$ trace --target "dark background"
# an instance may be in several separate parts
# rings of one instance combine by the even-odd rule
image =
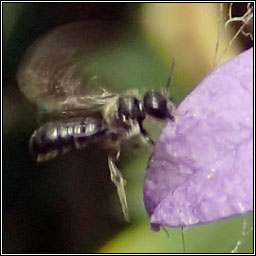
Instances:
[[[168,69],[151,47],[147,43],[137,23],[142,4],[116,3],[35,3],[18,4],[5,3],[3,9],[4,32],[3,39],[3,167],[3,253],[76,253],[95,252],[109,240],[118,235],[120,231],[129,229],[147,218],[142,202],[138,203],[137,198],[141,197],[143,178],[149,152],[145,150],[140,154],[130,146],[123,150],[120,165],[131,185],[128,185],[128,191],[132,191],[128,197],[131,209],[132,225],[124,222],[116,194],[114,185],[110,182],[107,164],[107,152],[98,147],[92,147],[78,152],[74,152],[40,165],[33,162],[28,151],[28,141],[37,124],[37,115],[36,110],[30,102],[20,93],[16,80],[16,73],[20,60],[28,46],[40,35],[59,25],[71,22],[84,20],[99,21],[103,24],[111,22],[116,35],[109,38],[106,49],[99,49],[98,55],[106,54],[107,58],[102,60],[103,65],[98,68],[106,73],[117,74],[117,78],[113,78],[113,84],[119,84],[123,89],[130,88],[139,83],[142,88],[165,85]],[[190,89],[185,87],[174,92],[174,101],[178,103]],[[253,43],[246,38],[240,37],[240,44],[247,49]],[[244,10],[246,4],[235,5],[234,12],[240,15]],[[183,83],[182,72],[174,82],[173,87],[178,83]],[[112,54],[116,41],[120,47]],[[111,65],[115,67],[112,71],[106,68]],[[125,61],[119,63],[120,58]]]

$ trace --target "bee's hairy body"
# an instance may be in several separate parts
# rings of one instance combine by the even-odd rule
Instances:
[[[101,38],[105,40],[105,31],[93,24],[93,34],[89,28],[87,22],[67,24],[48,33],[35,42],[25,55],[17,74],[17,78],[20,89],[30,101],[37,105],[40,114],[39,118],[46,120],[50,117],[56,120],[41,125],[32,135],[30,141],[30,150],[38,162],[46,161],[74,149],[81,149],[93,143],[98,143],[105,148],[109,149],[108,162],[111,179],[116,186],[125,218],[128,219],[128,209],[125,191],[125,180],[116,165],[120,154],[120,149],[122,142],[139,135],[149,143],[153,143],[143,125],[144,119],[148,116],[161,120],[169,119],[173,120],[173,113],[174,107],[169,98],[170,81],[174,67],[174,60],[172,64],[170,74],[166,85],[165,92],[150,90],[141,98],[133,91],[120,95],[110,92],[101,87],[104,82],[97,81],[98,74],[90,71],[93,58],[89,58],[85,62],[85,56],[80,53],[93,51],[96,42],[101,42]]]
[[[168,106],[168,101],[159,92],[153,91],[149,91],[144,96],[143,101],[137,97],[129,94],[116,96],[108,101],[102,109],[102,119],[98,119],[90,117],[82,117],[56,121],[46,123],[34,132],[30,140],[30,147],[31,151],[35,156],[37,161],[46,161],[59,155],[68,152],[73,149],[80,149],[100,140],[105,144],[104,146],[113,149],[116,145],[119,146],[122,142],[139,135],[142,135],[150,141],[146,131],[144,129],[142,124],[147,114],[154,114],[159,119],[172,118],[171,111],[173,111],[172,106]],[[157,111],[160,105],[161,109]]]
[[[66,153],[73,149],[80,149],[86,147],[88,144],[96,142],[100,139],[107,133],[107,129],[101,120],[96,120],[98,119],[88,117],[84,118],[79,118],[49,122],[41,126],[39,129],[35,130],[30,140],[30,149],[32,153],[35,157],[38,162],[46,161],[55,157],[60,154]]]

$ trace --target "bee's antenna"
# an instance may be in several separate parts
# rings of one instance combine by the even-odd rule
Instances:
[[[167,82],[166,87],[166,92],[169,97],[170,94],[170,87],[171,81],[173,74],[175,66],[175,61],[173,57],[172,61],[170,71]]]

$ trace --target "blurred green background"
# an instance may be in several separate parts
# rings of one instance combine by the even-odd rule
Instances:
[[[156,232],[151,231],[148,218],[143,205],[142,193],[143,181],[150,149],[144,148],[134,149],[133,143],[123,148],[120,163],[120,167],[128,182],[126,187],[131,218],[130,224],[124,221],[114,185],[110,181],[107,163],[107,153],[98,147],[94,147],[62,156],[40,165],[34,163],[28,152],[28,141],[33,131],[37,126],[37,115],[35,107],[20,93],[16,80],[16,73],[20,60],[28,46],[39,36],[57,26],[75,21],[97,22],[105,29],[106,24],[111,24],[111,32],[108,39],[102,44],[94,48],[90,55],[84,55],[84,65],[88,64],[90,59],[96,60],[93,71],[96,75],[103,76],[108,87],[118,90],[137,88],[142,92],[149,88],[161,88],[165,86],[172,57],[176,60],[175,72],[171,87],[172,98],[177,105],[186,95],[212,68],[217,35],[218,4],[151,4],[129,3],[3,3],[3,253],[86,253],[90,252],[137,253],[183,252],[180,229],[167,229],[169,238],[164,231]],[[252,224],[252,216],[229,219],[215,223],[185,229],[185,240],[186,252],[197,253],[207,252],[226,253],[231,251],[239,239],[244,239],[237,252],[253,252],[253,232],[243,238],[242,231],[243,222],[247,221],[249,228]],[[239,37],[222,59],[222,61],[253,45],[248,38]],[[234,14],[241,15],[245,12],[246,2],[234,5]],[[224,47],[236,29],[234,25],[222,38]],[[153,138],[159,136],[155,131]]]

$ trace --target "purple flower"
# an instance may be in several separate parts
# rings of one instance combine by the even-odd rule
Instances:
[[[249,213],[253,210],[253,49],[251,48],[215,70],[204,79],[182,102],[175,113],[175,122],[168,122],[161,134],[149,163],[144,184],[144,203],[149,216],[152,228],[157,230],[162,226],[181,227],[214,221],[232,216]]]

